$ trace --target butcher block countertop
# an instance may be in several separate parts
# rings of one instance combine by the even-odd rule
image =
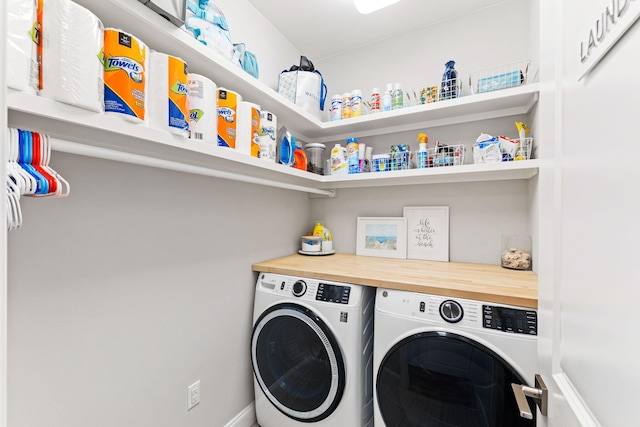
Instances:
[[[362,285],[469,299],[532,308],[537,308],[538,282],[537,275],[531,271],[521,271],[505,269],[497,265],[400,259],[369,257],[337,253],[329,256],[308,256],[296,254],[253,264],[252,269],[257,272],[274,273]]]

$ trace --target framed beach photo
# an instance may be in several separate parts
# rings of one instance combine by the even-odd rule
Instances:
[[[403,215],[407,220],[407,258],[411,259],[415,259],[439,261],[449,261],[449,206],[426,206],[424,207],[404,207]]]
[[[356,255],[379,257],[405,259],[407,246],[406,241],[406,218],[400,217],[357,217],[357,236]]]

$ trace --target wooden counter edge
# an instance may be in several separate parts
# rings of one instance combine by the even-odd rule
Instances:
[[[537,279],[533,272],[516,272],[504,271],[508,275],[514,275],[514,277],[526,277],[526,287],[497,287],[501,292],[493,291],[480,287],[476,289],[469,289],[474,285],[461,286],[456,283],[443,280],[436,284],[420,284],[414,283],[410,280],[403,281],[399,273],[397,280],[380,279],[357,271],[346,271],[337,267],[333,272],[326,269],[320,272],[300,265],[300,261],[304,264],[306,259],[312,262],[312,257],[294,254],[292,255],[256,263],[251,266],[254,272],[271,273],[348,283],[373,287],[392,289],[450,297],[463,298],[494,303],[530,308],[537,308],[538,304],[537,293]],[[448,268],[464,267],[469,266],[473,268],[484,267],[484,265],[461,263],[447,263]],[[349,254],[343,254],[349,261],[360,258],[355,255]],[[381,258],[375,258],[376,262],[386,262]],[[490,269],[496,269],[494,265],[485,265]],[[395,263],[403,260],[390,260]],[[287,264],[296,263],[295,267]],[[529,275],[520,276],[521,273]]]

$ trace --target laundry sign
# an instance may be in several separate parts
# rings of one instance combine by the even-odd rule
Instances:
[[[583,33],[578,48],[580,64],[578,70],[578,80],[581,80],[604,56],[626,32],[635,22],[640,16],[640,0],[608,0],[604,8],[598,16],[595,16],[587,32]]]

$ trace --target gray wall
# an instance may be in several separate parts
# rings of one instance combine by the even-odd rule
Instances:
[[[356,216],[402,216],[402,206],[449,205],[451,210],[451,260],[497,263],[500,233],[529,228],[531,203],[527,182],[501,182],[340,190],[336,199],[309,199],[306,194],[56,153],[51,163],[73,186],[69,199],[23,199],[24,228],[9,234],[8,381],[8,420],[11,427],[223,426],[253,401],[252,376],[248,350],[255,274],[249,269],[252,263],[296,252],[301,234],[310,230],[315,219],[322,218],[333,233],[338,252],[355,252]],[[330,94],[360,87],[365,94],[372,87],[399,80],[406,88],[440,79],[446,59],[456,59],[465,78],[472,68],[531,57],[527,18],[514,24],[509,17],[527,12],[525,0],[512,0],[501,9],[487,11],[395,40],[316,64],[328,80]],[[299,54],[286,42],[275,57],[262,49],[278,46],[281,34],[262,34],[265,46],[250,38],[252,12],[244,22],[233,16],[246,2],[222,4],[238,42],[245,40],[261,61],[261,80],[272,86],[283,62],[288,66]],[[482,131],[507,135],[515,117],[481,125],[476,123],[425,130],[432,138],[448,143],[474,138]],[[471,34],[484,34],[496,23],[519,29],[500,44],[465,45]],[[454,34],[456,50],[429,47],[428,40],[445,28]],[[200,378],[202,402],[190,412],[186,412],[186,387]],[[392,61],[378,60],[375,67],[362,61],[398,50],[399,44],[407,49]],[[369,139],[379,153],[391,144],[389,136]],[[415,145],[415,131],[393,136],[393,141]]]
[[[52,165],[73,185],[69,199],[22,199],[24,228],[9,234],[8,424],[15,427],[126,426],[223,426],[253,401],[249,346],[254,280],[251,263],[296,252],[300,235],[309,228],[309,200],[306,194],[58,153],[53,153]],[[199,379],[201,383],[201,404],[186,412],[186,387]]]

